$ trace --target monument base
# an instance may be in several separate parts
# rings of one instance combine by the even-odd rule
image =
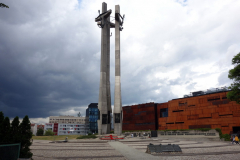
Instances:
[[[160,144],[158,145],[154,145],[150,143],[147,147],[146,153],[153,154],[157,154],[172,153],[176,153],[174,152],[182,153],[182,151],[180,147],[179,146],[179,145],[172,144],[164,145]]]

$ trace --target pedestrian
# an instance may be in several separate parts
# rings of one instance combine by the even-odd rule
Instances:
[[[239,140],[236,134],[235,139],[235,143],[238,144],[239,144]]]
[[[235,141],[235,137],[233,136],[232,143],[233,145]]]

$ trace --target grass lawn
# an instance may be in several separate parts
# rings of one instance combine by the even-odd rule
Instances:
[[[93,139],[91,138],[97,138],[96,135],[82,135],[84,136],[80,136],[76,139],[91,139],[89,138]]]
[[[35,140],[45,140],[54,141],[54,137],[55,137],[55,141],[61,140],[65,140],[66,137],[68,137],[68,140],[73,139],[75,139],[81,135],[60,135],[58,136],[33,136],[32,139]]]

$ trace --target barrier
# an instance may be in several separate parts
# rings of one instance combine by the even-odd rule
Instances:
[[[218,137],[219,135],[219,133],[212,129],[213,130],[207,131],[199,131],[195,130],[189,131],[158,131],[158,135],[161,136],[214,136]]]
[[[123,138],[119,138],[116,136],[108,135],[110,136],[105,136],[102,138],[99,139],[104,140],[112,140],[121,139],[125,139]]]
[[[21,143],[17,143],[19,144],[6,144],[0,145],[0,159],[7,160],[17,160],[19,157],[20,153],[20,149]]]

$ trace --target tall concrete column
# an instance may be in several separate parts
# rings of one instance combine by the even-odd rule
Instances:
[[[114,133],[118,135],[121,135],[122,133],[122,116],[123,118],[122,112],[122,108],[121,89],[121,73],[120,48],[120,27],[121,23],[120,14],[120,7],[121,6],[117,5],[115,7],[115,84],[114,103],[114,117],[113,121],[114,125]]]
[[[111,104],[111,97],[110,82],[110,25],[108,22],[107,28],[108,26],[107,35],[107,106],[108,114],[108,118],[107,133],[110,133],[111,129],[111,115],[112,111]],[[110,17],[108,17],[107,21],[110,22]]]
[[[101,58],[100,77],[99,98],[98,102],[99,116],[99,120],[97,121],[98,125],[98,134],[105,134],[110,133],[110,124],[111,120],[110,119],[111,107],[111,103],[110,82],[110,30],[109,17],[111,13],[111,10],[107,11],[107,5],[104,1],[102,4],[102,14],[99,15],[95,20],[102,29],[101,32]]]

